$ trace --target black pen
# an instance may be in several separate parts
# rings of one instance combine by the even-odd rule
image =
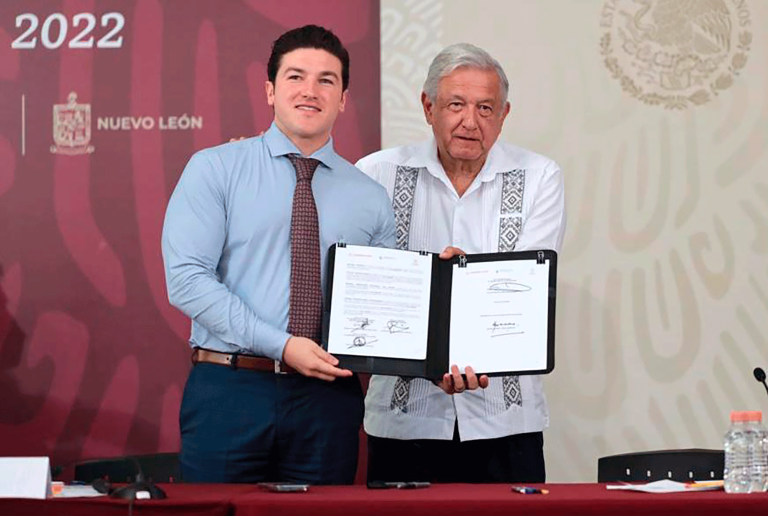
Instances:
[[[430,482],[419,482],[413,481],[415,482],[399,482],[395,487],[398,489],[407,489],[426,488],[431,486]]]
[[[367,485],[368,488],[373,489],[409,489],[426,488],[431,486],[430,482],[421,482],[417,481],[405,482],[394,482],[374,481],[370,481]]]

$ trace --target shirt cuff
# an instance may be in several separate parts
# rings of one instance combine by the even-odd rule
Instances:
[[[275,328],[269,327],[264,329],[260,339],[262,342],[260,354],[274,360],[282,361],[284,348],[288,339],[292,337],[289,333]]]

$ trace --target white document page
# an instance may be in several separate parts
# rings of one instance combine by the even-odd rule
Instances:
[[[620,490],[637,491],[649,493],[668,493],[691,492],[723,489],[722,481],[708,481],[689,483],[683,483],[665,479],[644,484],[635,484],[607,485],[605,489],[612,490]]]
[[[457,365],[463,373],[465,366],[472,366],[476,372],[487,373],[547,369],[547,322],[548,316],[549,260],[539,265],[535,259],[468,263],[462,268],[456,264],[453,268],[449,363]]]
[[[328,344],[328,353],[406,359],[426,360],[429,307],[432,267],[432,257],[415,252],[380,248],[348,245],[336,248]]]

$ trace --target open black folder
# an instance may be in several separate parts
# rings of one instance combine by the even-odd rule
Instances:
[[[340,366],[356,372],[413,377],[440,378],[455,362],[462,372],[468,364],[478,373],[491,376],[550,373],[554,368],[555,310],[557,257],[556,251],[548,250],[462,255],[446,261],[431,253],[336,244],[329,249],[322,346],[340,360]]]

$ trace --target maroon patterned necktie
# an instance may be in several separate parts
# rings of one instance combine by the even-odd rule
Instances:
[[[288,157],[296,171],[297,183],[294,191],[291,225],[291,261],[290,296],[288,333],[294,336],[307,337],[319,343],[322,312],[320,249],[318,216],[311,185],[313,175],[320,162],[315,159],[302,157],[291,153]]]

